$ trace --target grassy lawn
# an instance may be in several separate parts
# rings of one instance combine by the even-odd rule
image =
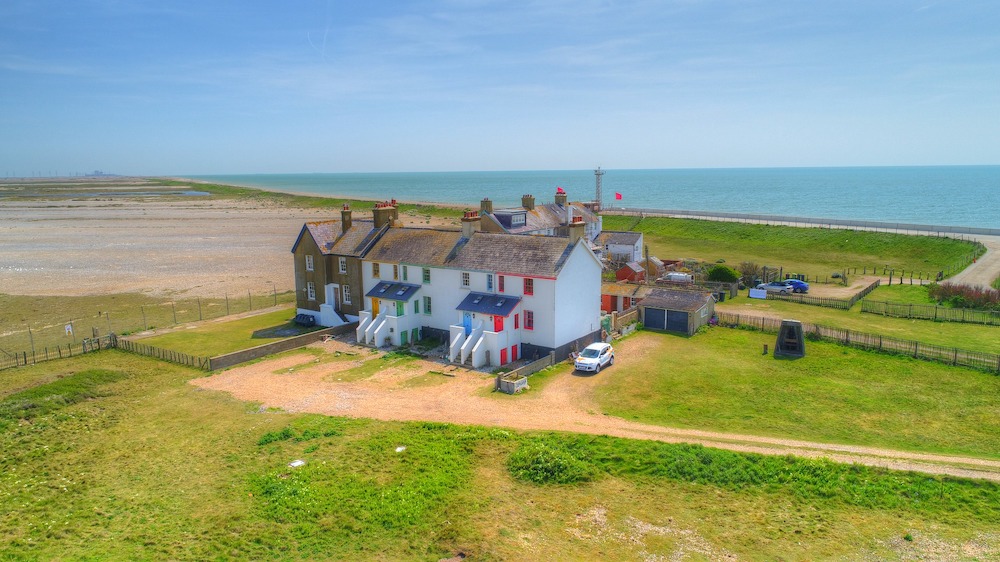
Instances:
[[[142,343],[202,357],[211,357],[277,341],[320,328],[302,328],[291,321],[295,315],[295,308],[288,308],[266,313],[230,320],[225,319],[204,324],[197,327],[185,328],[138,340]]]
[[[1000,556],[1000,485],[780,457],[765,457],[680,445],[568,434],[522,434],[505,430],[418,422],[397,423],[268,412],[216,392],[198,391],[186,382],[199,372],[113,350],[23,369],[25,378],[36,377],[38,386],[0,401],[0,559],[134,559],[437,560],[462,552],[477,560],[562,559],[721,559],[936,559],[974,545],[983,559]],[[296,458],[307,463],[298,469],[288,466]]]
[[[806,358],[787,361],[761,354],[763,345],[774,346],[776,336],[741,330],[719,328],[688,338],[645,332],[625,340],[618,346],[622,368],[614,368],[596,394],[602,409],[612,415],[662,425],[929,452],[951,453],[994,458],[1000,457],[1000,376],[908,358],[861,351],[830,343],[806,342]],[[630,362],[629,347],[641,347],[650,350]]]
[[[777,300],[749,299],[744,292],[741,296],[716,305],[716,310],[739,314],[774,315],[806,322],[842,328],[947,347],[955,347],[968,350],[995,353],[1000,352],[1000,327],[961,323],[887,317],[880,315],[860,312],[861,304],[857,304],[849,311]],[[877,289],[869,298],[882,299]]]
[[[946,271],[969,256],[976,249],[972,243],[947,238],[833,229],[807,228],[655,217],[642,219],[635,225],[636,218],[623,216],[603,216],[603,225],[606,230],[624,230],[636,225],[631,229],[643,233],[651,254],[663,259],[693,258],[713,262],[722,258],[731,266],[747,261],[795,272],[824,276],[845,268],[882,267],[928,272]]]

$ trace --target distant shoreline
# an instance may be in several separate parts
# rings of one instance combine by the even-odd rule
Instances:
[[[857,229],[921,235],[934,234],[954,234],[974,236],[1000,236],[1000,229],[896,222],[855,220],[779,215],[692,210],[609,207],[601,214],[612,215],[637,215],[688,218],[726,222],[742,222],[762,224],[777,224],[800,227]],[[326,194],[226,183],[190,178],[170,177],[165,179],[208,185],[220,185],[307,197],[314,197],[326,199],[345,199],[358,200],[355,196],[333,193]],[[455,209],[478,209],[478,203],[463,204],[397,199],[399,203]]]

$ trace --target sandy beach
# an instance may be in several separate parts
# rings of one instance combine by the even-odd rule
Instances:
[[[289,208],[265,203],[203,197],[140,197],[128,195],[106,197],[25,199],[0,200],[0,293],[27,295],[83,295],[136,292],[154,295],[213,296],[246,292],[265,293],[294,290],[291,247],[305,221],[339,219],[339,211]],[[101,191],[149,189],[132,181],[109,186],[101,183]],[[458,222],[420,217],[420,226],[458,226]],[[94,182],[77,181],[59,184],[67,188],[94,187]],[[370,215],[369,209],[356,209],[356,216]],[[402,220],[418,222],[415,217],[402,216]]]

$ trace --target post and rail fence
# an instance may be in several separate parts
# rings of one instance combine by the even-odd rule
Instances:
[[[994,310],[989,310],[945,307],[941,306],[864,300],[862,304],[861,312],[899,318],[931,320],[935,321],[982,324],[993,326],[1000,326],[1000,311]]]
[[[817,338],[864,350],[910,356],[919,359],[972,368],[993,373],[1000,374],[1000,355],[994,353],[980,352],[935,345],[912,340],[904,340],[881,335],[854,331],[846,329],[806,323],[802,323],[803,331],[807,338]],[[777,334],[781,325],[782,320],[769,317],[721,312],[717,312],[718,325],[731,328],[747,328]]]

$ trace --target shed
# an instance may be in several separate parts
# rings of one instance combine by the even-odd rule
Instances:
[[[616,271],[616,279],[620,281],[642,282],[645,278],[646,271],[638,262],[630,261],[623,266],[623,267]]]
[[[633,307],[647,295],[651,289],[646,286],[627,283],[624,282],[612,283],[602,283],[601,309],[603,313],[619,312],[623,312]]]
[[[714,313],[714,306],[715,300],[711,293],[696,291],[668,289],[653,289],[650,293],[639,305],[640,313],[644,327],[651,329],[682,333],[692,335],[702,326],[708,323]]]

